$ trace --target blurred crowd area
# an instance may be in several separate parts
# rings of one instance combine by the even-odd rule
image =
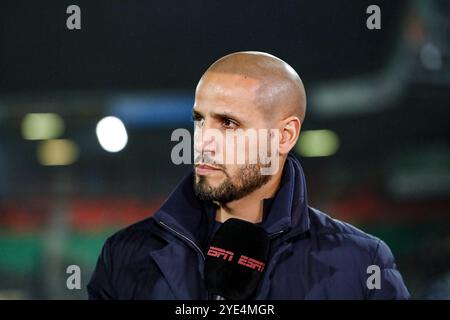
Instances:
[[[393,251],[399,268],[414,299],[450,299],[450,2],[437,1],[380,1],[382,30],[368,30],[366,24],[368,1],[355,1],[355,5],[326,2],[289,1],[283,4],[266,1],[244,4],[232,2],[221,5],[194,1],[189,5],[150,1],[125,4],[120,1],[79,2],[84,18],[79,33],[65,31],[65,4],[57,1],[35,4],[19,1],[1,3],[0,11],[0,299],[83,299],[87,297],[85,288],[105,239],[117,230],[152,215],[191,166],[172,164],[171,153],[177,142],[170,139],[176,128],[192,130],[191,113],[196,83],[207,66],[226,53],[242,50],[259,50],[274,54],[285,60],[299,72],[305,84],[308,97],[308,110],[299,141],[293,152],[300,160],[306,174],[310,205],[382,238]],[[68,265],[79,265],[82,273],[82,290],[67,290]]]

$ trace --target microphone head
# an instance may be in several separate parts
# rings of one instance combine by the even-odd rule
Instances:
[[[249,299],[257,287],[263,275],[268,257],[269,249],[269,240],[267,234],[263,228],[255,224],[243,220],[231,218],[224,222],[220,227],[212,239],[206,255],[205,268],[205,278],[207,289],[211,294],[221,296],[231,300],[242,300]]]

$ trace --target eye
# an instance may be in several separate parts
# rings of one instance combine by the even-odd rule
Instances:
[[[202,124],[204,119],[199,115],[192,115],[192,121],[196,124]]]
[[[235,121],[229,118],[224,118],[222,121],[222,123],[225,128],[232,129],[239,127],[239,124]]]

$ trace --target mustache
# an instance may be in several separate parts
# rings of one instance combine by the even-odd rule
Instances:
[[[195,157],[194,161],[194,165],[196,165],[200,163],[210,165],[218,168],[224,170],[226,166],[219,164],[208,156],[209,155],[204,154],[196,157]]]

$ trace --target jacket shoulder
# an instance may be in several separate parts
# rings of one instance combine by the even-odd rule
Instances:
[[[104,246],[109,252],[113,259],[116,258],[120,260],[125,260],[133,258],[133,260],[137,259],[141,256],[146,256],[149,250],[155,250],[162,247],[167,243],[160,237],[158,237],[157,228],[157,224],[153,217],[150,217],[130,225],[116,232],[106,239]]]
[[[125,296],[123,293],[131,291],[129,275],[140,275],[142,270],[155,270],[149,262],[149,251],[163,247],[166,243],[155,235],[156,221],[151,217],[131,225],[116,232],[106,239],[98,258],[96,266],[87,287],[89,299],[119,299]],[[121,290],[117,290],[120,286]]]
[[[358,257],[367,263],[372,263],[376,260],[381,260],[388,264],[393,261],[391,252],[387,245],[379,238],[365,232],[350,224],[331,217],[325,213],[317,209],[309,207],[309,215],[311,226],[311,230],[320,246],[333,248],[335,253],[343,256],[350,255],[356,258]]]
[[[363,242],[376,242],[380,241],[380,239],[372,235],[365,232],[349,223],[330,217],[329,215],[315,208],[309,207],[309,215],[312,226],[314,227],[317,234],[334,234],[356,239]]]
[[[361,283],[360,290],[364,293],[360,296],[370,299],[408,299],[410,295],[397,268],[394,257],[389,247],[384,241],[349,224],[332,218],[326,214],[314,208],[309,208],[310,228],[313,243],[312,258],[322,266],[327,266],[327,270],[334,270],[329,282],[342,285],[336,287],[345,288],[353,275],[360,279],[354,283]],[[367,282],[374,270],[378,270],[379,278],[379,287],[375,290],[369,289]]]

